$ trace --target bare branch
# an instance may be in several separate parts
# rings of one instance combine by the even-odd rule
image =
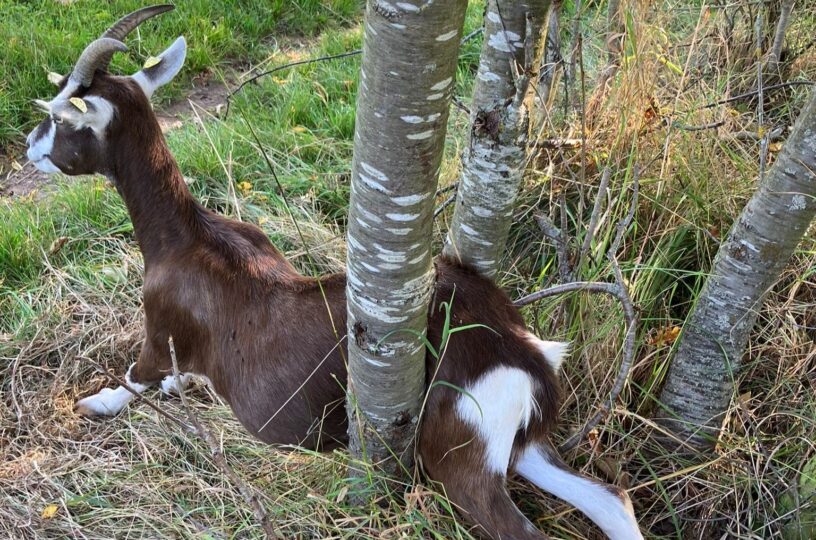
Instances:
[[[785,37],[794,3],[794,0],[783,0],[780,13],[778,19],[773,42],[768,57],[767,64],[768,70],[778,71],[778,69]]]
[[[611,174],[609,167],[606,167],[603,172],[601,178],[589,223],[576,265],[577,269],[581,267],[581,263],[589,251],[601,213],[604,196],[606,193]]]

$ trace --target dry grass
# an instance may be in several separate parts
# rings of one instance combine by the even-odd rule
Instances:
[[[710,455],[666,451],[657,441],[662,432],[649,420],[674,346],[672,329],[682,324],[720,242],[754,188],[758,169],[758,142],[729,137],[736,131],[757,131],[756,102],[747,101],[702,108],[751,85],[743,54],[750,3],[738,3],[738,23],[730,34],[721,11],[702,12],[681,2],[666,2],[659,8],[634,3],[628,32],[637,38],[609,87],[600,92],[591,86],[602,51],[587,40],[585,57],[591,114],[584,149],[548,150],[537,158],[521,199],[507,261],[505,285],[516,295],[544,286],[556,276],[555,247],[543,240],[530,215],[546,212],[560,225],[559,197],[568,209],[567,228],[580,246],[602,167],[614,170],[609,198],[587,260],[577,271],[582,278],[611,279],[604,255],[614,234],[614,226],[628,206],[635,162],[642,168],[640,205],[618,257],[642,318],[636,366],[615,411],[567,459],[579,470],[628,488],[645,533],[652,538],[780,538],[796,519],[812,518],[816,501],[794,497],[804,465],[816,456],[816,246],[811,233],[763,305],[735,390],[722,439]],[[143,264],[131,237],[116,235],[104,239],[106,252],[120,272],[101,285],[70,265],[47,264],[33,286],[21,291],[33,315],[0,340],[0,538],[255,538],[261,532],[235,486],[227,484],[212,462],[205,444],[137,401],[117,419],[97,421],[80,418],[71,411],[75,400],[110,384],[97,366],[120,375],[136,357],[141,339],[140,283]],[[471,538],[442,497],[423,484],[408,486],[363,509],[347,504],[346,453],[276,452],[249,437],[215,395],[201,385],[191,395],[195,407],[223,445],[229,461],[239,475],[261,491],[266,509],[285,536],[312,538]],[[575,295],[563,302],[553,300],[527,309],[527,317],[542,335],[572,339],[577,345],[563,378],[567,395],[560,438],[588,418],[611,387],[620,353],[623,326],[619,306],[605,299]],[[315,264],[308,261],[287,215],[250,196],[241,200],[242,217],[259,223],[304,271],[329,271],[343,266],[342,221],[329,219],[318,208],[318,197],[308,193],[296,201],[295,211]],[[514,493],[524,512],[555,538],[599,538],[599,534],[576,510],[525,485],[514,484]],[[767,124],[790,125],[807,92],[797,88],[772,97],[764,114]],[[544,136],[581,138],[580,115],[562,115],[560,104],[544,128]],[[443,167],[444,183],[454,180],[467,118],[455,113],[450,123],[456,134]],[[815,26],[812,7],[795,12],[791,43],[804,47]],[[790,65],[789,78],[816,78],[813,48]],[[178,402],[150,390],[145,395],[176,417],[184,418]],[[589,12],[585,35],[599,35],[604,14]],[[443,235],[450,210],[438,220],[437,243]],[[225,195],[212,194],[212,203],[229,205]],[[716,123],[716,128],[688,131],[688,127]]]

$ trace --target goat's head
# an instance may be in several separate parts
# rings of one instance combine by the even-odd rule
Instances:
[[[111,139],[126,125],[139,125],[144,121],[155,123],[149,100],[156,89],[172,80],[182,66],[187,52],[184,37],[179,38],[155,60],[146,64],[145,68],[132,76],[120,77],[107,74],[107,67],[114,53],[127,50],[122,40],[144,20],[174,8],[170,4],[140,9],[124,17],[84,50],[71,73],[58,81],[59,92],[52,101],[35,100],[36,104],[49,115],[29,134],[27,156],[38,169],[46,173],[60,172],[71,175],[98,173],[111,174]]]

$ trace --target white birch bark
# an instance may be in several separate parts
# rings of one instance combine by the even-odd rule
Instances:
[[[467,0],[426,0],[396,1],[368,0],[364,24],[364,47],[356,119],[348,227],[347,290],[349,344],[349,432],[351,454],[379,465],[392,474],[399,471],[399,462],[390,458],[396,454],[405,465],[412,460],[411,444],[424,391],[425,348],[420,337],[426,330],[428,305],[434,280],[431,253],[433,203],[443,151],[449,109]]]
[[[469,143],[462,156],[462,170],[454,215],[443,253],[472,266],[484,276],[495,277],[511,224],[513,207],[526,165],[530,115],[547,33],[547,14],[551,0],[489,0],[486,11],[484,38],[471,108],[471,130]]]
[[[733,382],[740,367],[745,348],[765,295],[777,279],[816,215],[816,92],[814,92],[777,159],[733,226],[716,257],[709,277],[687,322],[660,398],[663,408],[655,415],[661,423],[694,446],[702,448],[713,445],[721,428],[723,417],[734,391]]]

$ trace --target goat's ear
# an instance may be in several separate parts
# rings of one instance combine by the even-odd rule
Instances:
[[[179,37],[176,41],[156,58],[149,59],[146,63],[146,67],[131,77],[139,84],[149,100],[155,90],[171,81],[178,73],[183,65],[186,54],[186,42],[184,37]]]

